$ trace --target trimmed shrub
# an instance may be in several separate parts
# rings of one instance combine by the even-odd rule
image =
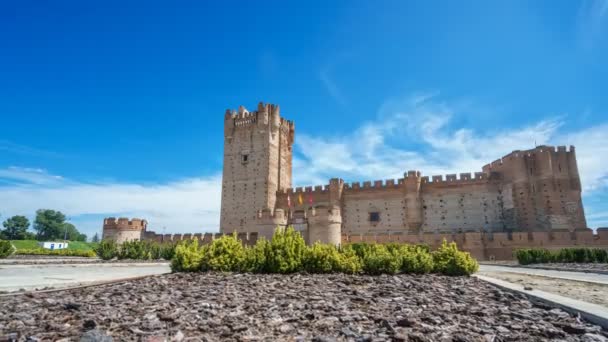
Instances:
[[[202,261],[202,270],[207,271],[212,271],[235,272],[239,271],[244,267],[245,255],[245,249],[242,244],[237,238],[236,232],[232,235],[226,235],[214,240],[208,247]]]
[[[476,260],[470,256],[468,252],[459,251],[455,242],[449,243],[444,239],[440,248],[432,253],[434,265],[434,271],[446,275],[452,276],[469,275],[477,271],[479,266]]]
[[[14,252],[18,255],[41,255],[64,256],[89,257],[95,257],[97,256],[95,252],[91,250],[78,250],[62,249],[54,250],[39,248],[34,249],[20,249]]]
[[[344,273],[349,274],[356,274],[362,272],[362,264],[361,260],[357,255],[354,249],[349,245],[339,248],[339,260],[338,267],[335,271]]]
[[[341,259],[339,251],[337,250],[335,246],[328,244],[324,244],[316,242],[306,250],[304,257],[304,270],[310,273],[326,273],[337,272],[340,268]]]
[[[176,244],[172,243],[166,243],[161,245],[160,246],[160,255],[159,259],[170,260],[174,257],[175,253]]]
[[[0,260],[1,258],[5,258],[7,257],[13,253],[13,247],[10,241],[6,240],[0,240]]]
[[[555,262],[564,263],[604,263],[608,262],[608,251],[597,248],[565,248],[555,251],[550,251],[545,249],[535,248],[530,249],[521,249],[516,251],[515,255],[520,265]]]
[[[263,273],[268,272],[269,268],[267,260],[267,254],[270,253],[270,242],[263,237],[260,237],[254,246],[245,249],[245,257],[242,268],[244,272]]]
[[[428,248],[418,245],[404,245],[398,250],[401,258],[401,271],[405,273],[425,274],[433,271],[434,265],[433,257]]]
[[[362,268],[364,272],[371,275],[385,274],[395,274],[401,269],[401,258],[398,253],[398,250],[394,249],[395,253],[391,253],[384,245],[378,244],[371,244],[369,247],[363,250],[364,255],[362,259]]]
[[[280,228],[276,229],[270,242],[268,252],[266,253],[267,271],[271,273],[291,273],[301,271],[303,267],[302,263],[304,258],[304,254],[307,247],[303,238],[300,233],[295,231],[292,226],[286,229]]]
[[[118,253],[118,248],[116,243],[112,240],[103,240],[96,246],[95,250],[95,254],[96,253],[98,257],[104,260],[110,260],[116,257]]]
[[[195,240],[183,241],[177,244],[175,248],[175,254],[172,259],[170,265],[172,272],[192,272],[201,271],[203,259],[206,252],[205,246],[199,249],[198,240],[194,239]]]

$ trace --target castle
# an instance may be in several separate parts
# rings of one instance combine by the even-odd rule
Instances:
[[[428,233],[503,232],[529,232],[574,231],[587,229],[581,198],[581,187],[574,148],[541,146],[525,151],[515,151],[483,167],[481,172],[427,177],[419,171],[408,171],[401,179],[345,183],[342,179],[332,178],[327,185],[292,188],[292,149],[295,132],[294,123],[281,117],[279,106],[260,103],[256,111],[249,112],[242,105],[237,112],[229,110],[225,113],[224,130],[224,159],[220,232],[256,232],[261,236],[270,237],[276,226],[292,225],[304,235],[310,243],[317,241],[340,244],[342,234],[349,235],[389,232],[416,235]]]
[[[482,167],[482,172],[453,174],[442,176],[423,176],[420,171],[407,171],[402,178],[349,183],[337,178],[331,178],[326,185],[292,188],[292,151],[295,135],[295,123],[282,117],[278,105],[259,103],[256,111],[249,111],[241,106],[238,111],[226,110],[224,118],[224,153],[220,229],[220,234],[157,234],[146,229],[146,221],[108,218],[104,222],[104,236],[119,241],[143,239],[165,242],[197,238],[206,244],[221,235],[236,232],[243,243],[252,244],[260,237],[270,238],[277,227],[293,226],[309,243],[320,242],[335,244],[364,241],[369,242],[391,242],[424,243],[436,248],[444,238],[454,242],[480,259],[511,259],[514,249],[528,247],[561,248],[575,246],[608,247],[608,228],[599,228],[596,235],[587,227],[581,197],[581,186],[574,148],[543,146],[524,151],[515,151]]]

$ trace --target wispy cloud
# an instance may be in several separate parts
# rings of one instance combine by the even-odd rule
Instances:
[[[605,39],[608,35],[608,0],[583,0],[580,5],[577,20],[578,24],[579,38],[584,48],[589,49],[593,48],[600,40]]]
[[[90,234],[101,231],[101,216],[112,216],[141,217],[147,219],[153,229],[160,230],[163,226],[167,226],[167,232],[190,232],[217,231],[219,223],[221,176],[216,175],[208,177],[186,179],[164,184],[106,183],[83,183],[60,178],[55,182],[38,182],[33,178],[21,177],[22,183],[0,187],[0,210],[4,216],[20,214],[30,216],[38,209],[47,208],[61,211],[71,218],[81,229]],[[37,172],[42,179],[54,177],[39,169]],[[0,180],[6,177],[6,173],[0,172]],[[98,220],[92,220],[91,216],[98,216]],[[17,178],[9,174],[11,180]]]
[[[32,147],[19,144],[6,140],[0,140],[0,151],[3,151],[9,153],[25,155],[43,157],[62,157],[62,155],[58,153],[51,151],[46,150]]]
[[[0,169],[0,182],[12,184],[21,183],[25,183],[41,185],[46,185],[55,184],[64,181],[63,177],[49,174],[46,170],[37,168],[25,168],[12,166],[4,169]]]
[[[331,69],[328,67],[326,67],[319,72],[319,78],[327,91],[332,98],[338,103],[343,106],[347,104],[347,100],[341,90],[334,81],[330,73]]]

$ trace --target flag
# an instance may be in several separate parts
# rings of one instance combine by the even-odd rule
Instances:
[[[311,205],[313,204],[313,200],[312,191],[309,192],[309,196],[308,200],[310,206]]]
[[[298,197],[298,204],[301,205],[303,204],[303,200],[301,192]]]
[[[287,197],[287,202],[288,208],[291,208],[291,202],[289,194]]]

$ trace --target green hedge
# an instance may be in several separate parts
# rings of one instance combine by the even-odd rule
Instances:
[[[558,250],[550,250],[539,248],[534,248],[530,249],[520,249],[515,252],[515,255],[520,265],[524,265],[540,263],[608,263],[608,251],[604,249],[594,248],[566,248]]]
[[[157,260],[162,259],[167,260],[171,260],[175,253],[176,244],[162,244],[150,241],[129,241],[123,242],[120,246],[111,240],[102,240],[95,248],[95,254],[103,260],[110,260],[115,258],[119,259],[142,260]]]
[[[10,241],[6,240],[0,240],[0,259],[5,258],[7,257],[13,253],[13,247]]]
[[[291,273],[304,271],[311,273],[332,273],[339,272],[351,274],[363,273],[373,275],[383,274],[412,273],[421,274],[433,272],[448,275],[469,275],[477,271],[478,263],[469,253],[458,250],[456,244],[444,242],[438,250],[433,252],[426,245],[372,244],[359,243],[338,247],[331,245],[317,243],[307,247],[301,235],[292,228],[285,229],[279,228],[275,232],[271,240],[261,239],[252,247],[244,247],[237,238],[236,234],[223,236],[206,246],[199,246],[197,240],[178,243],[171,265],[173,272],[214,271],[269,273]]]
[[[88,257],[96,257],[96,253],[91,250],[81,250],[59,249],[54,250],[39,248],[35,248],[33,249],[19,249],[15,251],[15,254],[20,255],[40,255],[63,256]]]

